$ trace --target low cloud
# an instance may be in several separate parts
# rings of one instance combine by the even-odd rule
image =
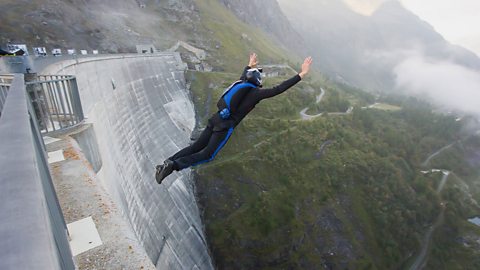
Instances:
[[[408,94],[422,97],[427,99],[433,103],[451,110],[458,110],[480,116],[480,72],[448,61],[434,60],[428,58],[417,52],[409,55],[394,68],[394,73],[396,77],[396,86],[397,90],[405,91]]]

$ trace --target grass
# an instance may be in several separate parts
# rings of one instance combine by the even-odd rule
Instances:
[[[384,103],[375,103],[371,108],[387,111],[398,111],[402,109],[401,107]]]

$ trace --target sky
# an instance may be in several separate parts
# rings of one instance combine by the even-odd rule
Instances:
[[[447,40],[454,44],[462,46],[474,52],[480,56],[480,0],[399,0],[405,7],[430,24]],[[362,14],[367,15],[371,14],[381,3],[388,0],[344,0],[356,11]]]

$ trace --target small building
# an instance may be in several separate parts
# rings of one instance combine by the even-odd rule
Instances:
[[[74,49],[68,49],[67,51],[68,55],[76,55],[76,50]]]
[[[94,55],[98,55],[99,53],[99,51],[97,50],[93,50],[92,53]]]
[[[88,54],[87,50],[80,50],[81,55],[87,55]]]
[[[142,54],[153,54],[157,52],[157,51],[153,44],[149,44],[151,45],[136,45],[136,47],[137,53]]]

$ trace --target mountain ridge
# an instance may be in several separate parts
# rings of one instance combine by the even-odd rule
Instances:
[[[370,16],[361,15],[353,11],[343,2],[330,0],[326,0],[319,3],[307,0],[299,0],[294,3],[284,0],[277,0],[294,27],[305,39],[311,54],[320,60],[318,64],[321,70],[328,74],[333,78],[340,76],[350,83],[361,88],[379,91],[391,91],[395,86],[395,77],[392,71],[395,66],[399,64],[404,56],[394,54],[401,54],[406,51],[421,49],[426,56],[441,61],[450,61],[469,68],[480,70],[480,58],[473,53],[464,48],[450,44],[427,23],[401,5],[398,1],[394,0],[385,2]],[[311,15],[297,16],[301,11],[305,11]]]

